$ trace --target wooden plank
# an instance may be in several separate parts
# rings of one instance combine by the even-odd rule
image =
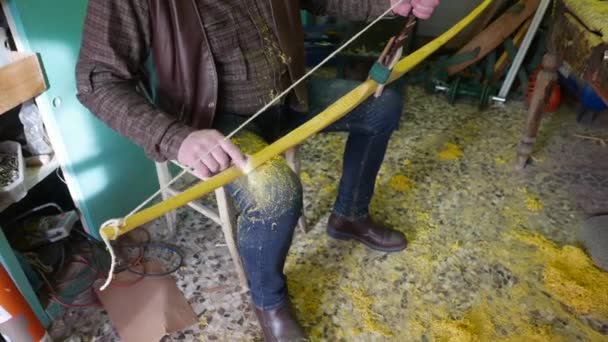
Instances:
[[[559,4],[563,3],[568,12],[577,18],[588,30],[593,32],[600,36],[603,41],[604,42],[608,43],[608,1],[596,0],[561,0]]]
[[[46,90],[46,86],[44,78],[37,56],[19,53],[12,53],[13,62],[0,68],[0,115],[28,100],[33,98]]]
[[[593,50],[602,44],[602,40],[600,36],[588,30],[576,17],[564,10],[554,17],[554,25],[552,33],[552,43],[556,51],[571,68],[575,73],[577,77],[582,79],[589,62],[591,59]],[[559,5],[558,9],[563,8]]]
[[[491,24],[482,32],[476,36],[473,40],[464,46],[457,54],[469,53],[479,48],[480,52],[476,58],[459,64],[453,65],[448,68],[448,74],[453,75],[463,70],[467,67],[482,59],[502,43],[530,17],[534,14],[541,0],[521,0],[506,11],[506,12]]]

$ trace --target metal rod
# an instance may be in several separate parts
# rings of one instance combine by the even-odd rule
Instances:
[[[518,72],[534,38],[542,21],[551,2],[551,0],[542,0],[536,12],[529,29],[525,36],[520,48],[517,53],[512,65],[511,66],[504,82],[497,96],[498,99],[506,99],[511,89]]]

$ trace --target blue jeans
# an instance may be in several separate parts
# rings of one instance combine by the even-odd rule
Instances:
[[[240,252],[254,303],[259,309],[268,310],[281,306],[287,299],[287,290],[283,267],[292,240],[294,229],[302,211],[302,188],[298,176],[294,174],[282,158],[278,157],[259,168],[247,177],[237,180],[226,187],[240,212],[238,220],[238,240]],[[327,128],[323,132],[350,132],[344,152],[342,177],[333,210],[334,214],[352,220],[357,220],[367,216],[369,204],[373,195],[376,177],[382,163],[391,134],[397,128],[402,110],[401,94],[387,88],[381,97],[368,99],[353,111]],[[302,124],[359,84],[355,82],[342,80],[312,80],[310,84],[311,114],[294,113],[284,107],[277,107],[260,116],[251,126],[234,137],[233,141],[247,154],[255,153],[282,134]],[[217,118],[215,127],[226,134],[245,120],[237,115],[223,114]]]

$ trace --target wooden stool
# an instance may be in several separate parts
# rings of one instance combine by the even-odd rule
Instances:
[[[216,210],[203,205],[197,202],[190,202],[188,206],[210,219],[221,226],[227,246],[236,269],[239,280],[244,287],[247,288],[247,278],[243,269],[236,239],[237,227],[236,222],[238,213],[224,188],[220,188],[215,191],[216,202],[218,209]],[[173,177],[170,172],[168,162],[156,163],[156,166],[160,187],[163,188],[171,181]],[[298,147],[295,147],[285,152],[284,157],[291,169],[299,176],[300,171],[300,162],[299,158]],[[176,212],[174,211],[166,215],[167,227],[171,236],[176,232],[177,217]],[[162,193],[162,198],[167,199],[181,192],[172,187],[168,187]],[[298,227],[304,232],[308,232],[304,213],[298,221]],[[179,167],[175,162],[174,164]]]

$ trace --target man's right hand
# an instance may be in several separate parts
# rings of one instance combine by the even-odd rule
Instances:
[[[218,131],[208,129],[193,132],[183,141],[178,153],[178,162],[183,165],[192,168],[197,176],[204,178],[208,178],[228,168],[233,164],[242,169],[246,166],[246,161],[238,147],[228,140]]]

